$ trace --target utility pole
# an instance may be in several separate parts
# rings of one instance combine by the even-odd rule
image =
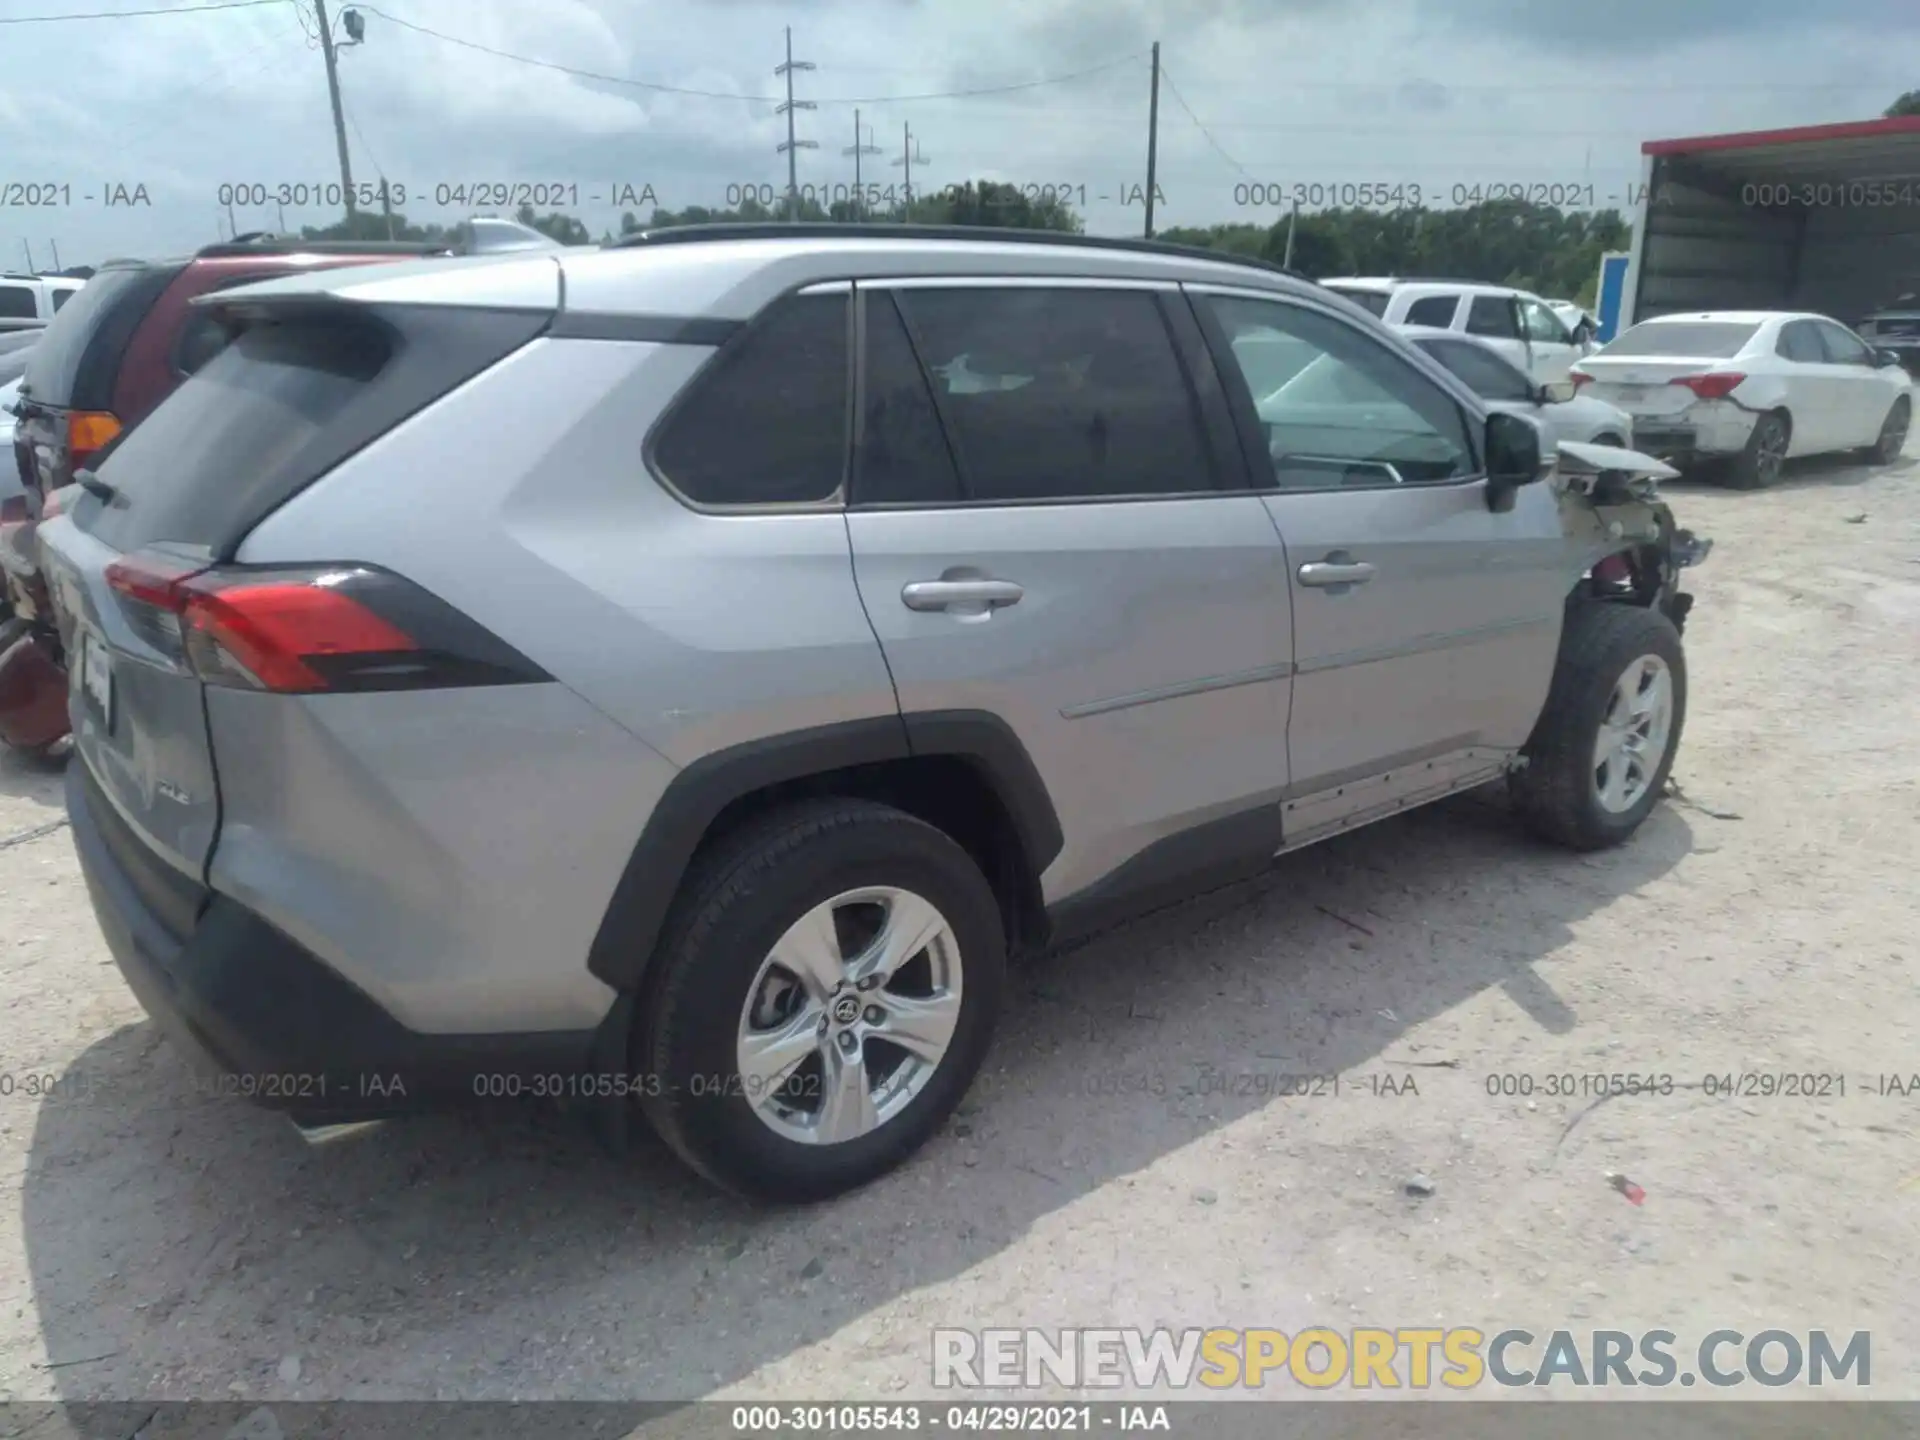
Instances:
[[[284,213],[284,204],[277,201],[277,227],[276,234],[284,236],[287,233],[285,224]]]
[[[232,233],[237,235],[238,231],[233,208],[231,201],[226,205],[229,228]]]
[[[1151,76],[1149,130],[1147,158],[1144,237],[1152,240],[1154,233],[1154,199],[1157,170],[1157,124],[1160,69],[1160,44],[1157,40],[1151,47]]]
[[[776,112],[787,115],[787,141],[776,148],[788,156],[789,172],[789,220],[798,222],[800,209],[797,181],[797,150],[801,148],[818,149],[817,142],[795,140],[795,111],[799,109],[813,110],[818,107],[812,102],[796,102],[793,95],[793,75],[796,70],[810,71],[816,68],[811,62],[795,62],[792,57],[791,27],[785,27],[786,62],[775,70],[776,76],[785,76],[787,98],[785,103],[776,107]]]
[[[34,266],[29,242],[23,238],[22,243],[26,258],[27,273],[30,275],[37,273]]]
[[[1291,269],[1293,257],[1295,236],[1299,214],[1299,201],[1297,196],[1292,207],[1283,260],[1283,268]]]
[[[894,167],[903,167],[903,193],[904,197],[903,212],[910,223],[911,220],[912,186],[911,182],[912,166],[917,161],[923,165],[927,163],[929,157],[919,154],[911,133],[910,123],[903,123],[903,151],[901,159],[891,162]]]
[[[392,242],[395,238],[394,217],[391,202],[390,187],[383,174],[380,183],[380,196],[388,240]]]
[[[855,198],[856,214],[864,214],[864,196],[861,174],[861,156],[866,155],[876,155],[882,153],[880,147],[864,144],[864,134],[859,111],[855,109],[855,146],[844,149],[842,153],[853,157],[855,173]]]
[[[57,242],[50,240],[49,243],[52,249],[54,266],[56,274],[62,269],[57,247]]]
[[[325,0],[314,0],[330,95],[345,206],[350,238],[356,216],[356,210],[347,139],[338,76],[335,50]]]

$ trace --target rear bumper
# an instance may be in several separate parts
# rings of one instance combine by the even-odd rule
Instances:
[[[389,1117],[416,1111],[520,1098],[584,1098],[595,1094],[595,1031],[464,1035],[423,1034],[409,1029],[302,947],[245,907],[174,872],[124,824],[77,756],[66,771],[66,798],[75,844],[96,915],[116,962],[145,1011],[196,1065],[204,1092],[238,1095],[309,1125]]]
[[[1680,467],[1690,462],[1738,455],[1745,447],[1759,415],[1730,400],[1703,402],[1669,415],[1633,415],[1633,448]]]

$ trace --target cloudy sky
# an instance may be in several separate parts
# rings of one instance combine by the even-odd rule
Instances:
[[[749,0],[382,0],[361,7],[367,39],[340,58],[355,179],[405,185],[409,218],[451,220],[474,209],[440,187],[507,180],[569,187],[561,203],[598,230],[617,223],[619,186],[670,206],[726,203],[744,187],[785,187],[785,118],[772,108],[787,25],[793,28],[797,96],[819,108],[797,112],[801,185],[848,185],[856,110],[883,154],[865,158],[867,180],[898,185],[904,125],[917,139],[916,185],[984,177],[1070,189],[1096,233],[1138,233],[1145,164],[1150,43],[1161,41],[1164,69],[1159,142],[1161,225],[1279,217],[1274,202],[1297,186],[1393,185],[1444,205],[1457,187],[1499,183],[1591,188],[1598,205],[1615,204],[1638,178],[1642,139],[1871,117],[1920,79],[1920,2],[1857,0],[1824,11],[1801,0],[823,0],[780,6]],[[339,180],[312,0],[273,0],[198,13],[10,24],[46,14],[190,7],[210,0],[0,0],[0,267],[51,263],[174,252],[213,240],[229,224],[221,186],[310,187]],[[242,230],[335,219],[321,204],[250,205],[245,187],[232,215]],[[59,186],[54,205],[24,206],[20,186]],[[107,204],[142,185],[149,204]]]

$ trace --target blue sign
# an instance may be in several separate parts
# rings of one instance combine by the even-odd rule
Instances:
[[[1610,342],[1619,331],[1624,301],[1625,280],[1631,257],[1628,252],[1607,252],[1602,256],[1600,277],[1597,294],[1596,339],[1603,344]]]

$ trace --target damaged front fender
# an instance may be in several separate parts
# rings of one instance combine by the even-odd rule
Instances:
[[[1597,599],[1623,600],[1659,608],[1682,629],[1693,598],[1679,591],[1679,572],[1704,562],[1713,542],[1678,526],[1672,511],[1660,494],[1659,481],[1678,477],[1678,470],[1655,457],[1625,448],[1564,441],[1559,443],[1555,480],[1567,529],[1587,551],[1583,582]]]

